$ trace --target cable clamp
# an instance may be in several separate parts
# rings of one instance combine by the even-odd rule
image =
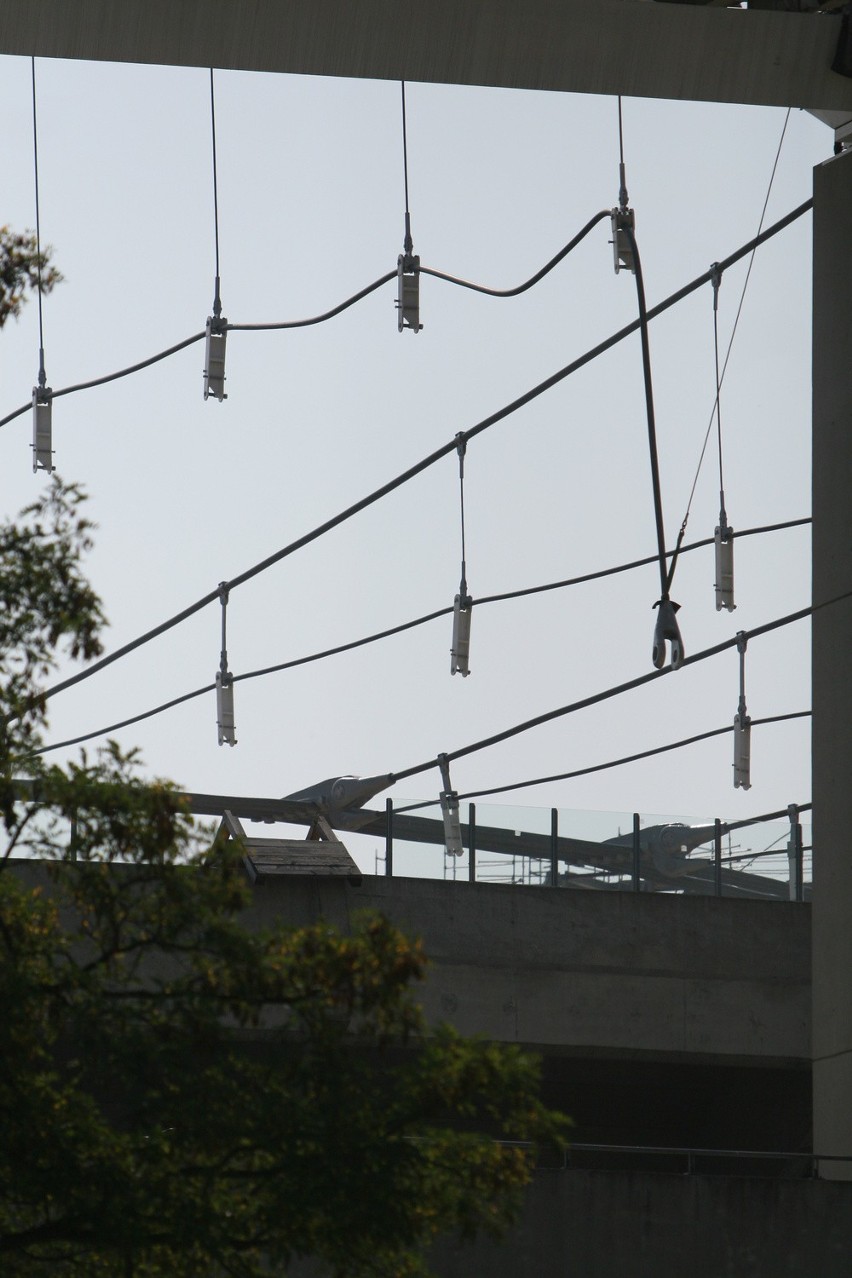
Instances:
[[[666,658],[666,640],[671,643],[671,669],[679,669],[684,659],[684,647],[675,613],[680,609],[680,605],[670,600],[666,594],[652,606],[659,609],[654,631],[652,658],[653,665],[658,669],[663,668]]]
[[[633,209],[617,207],[611,211],[612,241],[614,256],[614,268],[617,275],[622,268],[636,274],[635,259],[631,237],[627,232],[633,233],[635,229],[635,214]]]
[[[463,577],[460,587],[460,592],[454,597],[453,627],[451,651],[451,675],[458,673],[465,677],[470,674],[469,663],[469,653],[473,600],[467,592],[466,582]]]
[[[441,774],[443,789],[439,797],[444,826],[446,853],[451,856],[457,857],[463,855],[464,850],[462,842],[459,813],[459,802],[457,793],[452,788],[449,771],[449,762],[447,754],[438,754],[437,761]]]
[[[727,522],[725,508],[720,511],[719,525],[714,530],[715,558],[715,594],[717,611],[724,609],[731,611],[735,610],[734,593],[734,530]]]
[[[746,631],[739,631],[736,646],[739,654],[740,674],[740,685],[738,709],[734,719],[734,758],[733,767],[735,788],[749,789],[751,784],[750,779],[750,746],[751,720],[747,711],[745,695],[745,656],[747,648],[748,638]]]
[[[226,670],[218,670],[215,677],[216,689],[217,711],[218,745],[236,746],[233,676]]]
[[[211,396],[221,401],[228,397],[224,389],[225,375],[225,359],[227,332],[227,319],[216,315],[207,317],[205,329],[205,363],[203,372],[205,401]]]
[[[54,469],[52,442],[52,389],[40,380],[40,384],[33,388],[32,400],[33,406],[33,438],[32,442],[33,458],[33,473],[41,470],[51,474]]]
[[[227,606],[229,598],[228,582],[220,582],[218,592],[222,609],[220,665],[215,677],[217,706],[218,745],[227,744],[231,746],[236,745],[233,677],[228,668],[226,624],[227,626]]]
[[[419,314],[420,256],[406,252],[398,257],[398,297],[396,303],[398,311],[398,331],[402,332],[406,327],[416,333],[424,326],[420,323]]]

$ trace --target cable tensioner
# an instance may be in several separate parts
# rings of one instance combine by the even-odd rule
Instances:
[[[439,797],[444,826],[446,854],[456,857],[463,855],[464,851],[461,835],[458,794],[452,788],[449,772],[449,761],[446,753],[438,754],[438,763],[441,774],[443,789]]]

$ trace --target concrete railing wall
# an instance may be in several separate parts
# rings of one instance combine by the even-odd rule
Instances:
[[[431,965],[422,1000],[430,1020],[449,1020],[463,1032],[500,1040],[577,1050],[592,1048],[615,1054],[637,1052],[676,1054],[684,1058],[773,1063],[808,1060],[810,1053],[810,907],[797,904],[622,893],[584,893],[560,889],[365,877],[360,886],[322,878],[265,882],[255,888],[250,919],[260,924],[276,918],[296,926],[322,917],[347,929],[359,910],[381,910],[406,932],[422,937]]]

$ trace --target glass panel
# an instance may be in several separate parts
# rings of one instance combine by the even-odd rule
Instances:
[[[551,808],[481,803],[475,805],[475,876],[478,881],[543,887],[551,883]],[[559,809],[558,813],[558,886],[633,891],[633,813]],[[662,814],[639,814],[641,891],[714,895],[716,889],[713,818]],[[790,823],[786,817],[752,824],[722,823],[722,895],[758,899],[791,900],[795,894],[795,869],[790,852]],[[456,859],[445,854],[441,806],[433,800],[402,805],[394,811],[393,876],[467,880],[470,875],[470,816],[473,805],[463,800],[459,809],[464,854]],[[363,874],[385,874],[385,836],[343,832],[340,837]],[[264,837],[305,838],[305,827],[245,823],[247,834]],[[803,896],[809,900],[812,877],[811,825],[802,824]],[[405,830],[413,817],[419,824]]]
[[[531,886],[549,886],[551,873],[551,809],[510,805],[476,804],[476,876],[478,881]]]

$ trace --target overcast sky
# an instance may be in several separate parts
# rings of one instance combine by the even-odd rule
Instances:
[[[637,316],[634,277],[613,271],[608,220],[541,283],[516,300],[494,300],[423,277],[420,334],[398,333],[393,282],[328,323],[298,331],[229,335],[226,403],[202,400],[202,343],[125,380],[55,401],[54,444],[58,473],[87,487],[99,534],[88,568],[110,620],[107,649],[123,644],[335,514],[541,381]],[[659,581],[653,566],[573,588],[474,609],[469,679],[449,676],[449,617],[348,654],[236,685],[237,747],[218,747],[213,693],[114,735],[140,747],[147,770],[198,791],[278,797],[332,775],[394,772],[649,671]],[[37,61],[42,233],[66,279],[44,305],[47,378],[54,390],[134,363],[202,329],[212,303],[214,262],[209,76],[204,70]],[[216,72],[222,301],[231,323],[302,318],[322,312],[395,267],[403,236],[403,173],[399,84]],[[473,599],[606,568],[656,552],[639,335],[635,335],[469,443],[466,462],[467,576]],[[619,193],[616,99],[414,84],[407,86],[410,203],[415,249],[424,264],[501,289],[525,280]],[[228,616],[230,670],[237,674],[312,653],[452,604],[460,574],[458,462],[453,453],[389,497],[232,593]],[[650,306],[755,235],[786,112],[782,110],[625,99],[624,156]],[[737,530],[810,515],[810,215],[758,251],[721,400],[727,515]],[[731,723],[738,704],[738,656],[730,652],[456,762],[452,782],[463,793],[586,766]],[[733,790],[730,736],[587,778],[519,791],[501,803],[735,819],[810,800],[810,729],[806,720],[753,730],[751,791]],[[665,529],[671,545],[684,514],[714,398],[712,291],[706,286],[650,326]],[[810,603],[810,529],[798,528],[736,543],[736,613],[715,611],[713,549],[683,556],[672,589],[688,654]],[[219,606],[215,606],[51,702],[51,741],[93,731],[212,681],[219,662]],[[747,655],[747,707],[754,718],[811,708],[808,622],[753,640]],[[2,58],[0,91],[5,143],[2,221],[18,229],[35,226],[29,60]],[[813,166],[831,156],[832,133],[803,111],[791,113],[767,215],[768,225],[811,195]],[[0,417],[29,399],[38,368],[37,310],[33,304],[0,338]],[[0,430],[4,512],[13,514],[48,482],[32,473],[29,412]],[[711,536],[718,519],[718,459],[712,437],[691,510],[687,541]],[[726,346],[745,275],[745,262],[725,274],[719,296],[720,336]],[[437,795],[437,770],[395,787],[395,803]]]

